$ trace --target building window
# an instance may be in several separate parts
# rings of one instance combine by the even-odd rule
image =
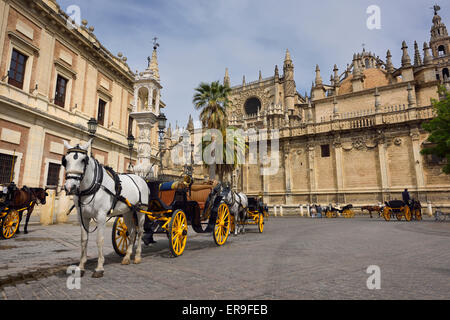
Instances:
[[[47,187],[55,187],[55,188],[59,185],[59,181],[60,171],[61,165],[59,164],[53,163],[49,163],[47,177],[47,184],[46,182]]]
[[[99,98],[98,111],[97,118],[98,124],[104,126],[105,116],[106,103],[104,100],[100,99]]]
[[[65,104],[66,92],[68,80],[63,77],[59,75],[58,74],[57,79],[55,97],[54,103],[59,106],[64,108]]]
[[[254,115],[258,113],[261,108],[261,103],[259,99],[255,97],[251,98],[249,98],[245,103],[244,108],[247,115]]]
[[[444,68],[443,71],[443,79],[444,81],[448,80],[449,77],[450,79],[450,73],[448,68]]]
[[[324,158],[330,157],[330,146],[328,145],[321,145],[321,157]]]
[[[14,166],[17,159],[18,158],[11,155],[4,154],[0,154],[0,184],[7,184],[11,182],[11,181],[14,177]]]
[[[438,56],[445,56],[446,54],[445,46],[443,45],[442,45],[438,47]]]
[[[13,49],[12,54],[10,67],[8,77],[8,83],[20,89],[23,89],[25,71],[26,63],[28,57]]]
[[[134,119],[130,116],[129,115],[128,124],[128,136],[132,135],[133,127],[133,121]]]

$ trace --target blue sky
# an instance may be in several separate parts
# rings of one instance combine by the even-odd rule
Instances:
[[[193,110],[192,99],[195,87],[202,81],[210,82],[223,79],[225,68],[229,68],[232,85],[241,84],[244,74],[247,82],[257,80],[260,69],[264,78],[273,75],[275,65],[278,65],[281,73],[285,50],[289,49],[294,64],[297,89],[300,93],[309,92],[315,76],[315,65],[319,64],[324,81],[328,82],[335,63],[341,72],[351,60],[354,52],[361,52],[363,42],[367,51],[372,51],[384,60],[388,49],[392,52],[394,65],[399,68],[401,57],[401,44],[404,39],[408,43],[410,57],[414,58],[414,39],[422,50],[423,42],[429,40],[435,1],[427,0],[379,0],[318,0],[314,1],[294,0],[126,0],[57,0],[64,11],[71,5],[78,5],[81,10],[81,18],[88,20],[88,25],[96,27],[94,32],[100,41],[114,54],[121,52],[126,56],[131,69],[142,71],[147,67],[147,56],[151,55],[153,37],[158,36],[160,45],[158,52],[162,90],[162,99],[167,105],[165,113],[172,125],[185,126],[191,113],[196,121],[199,114]],[[378,5],[381,10],[381,30],[370,30],[365,26],[369,15],[365,12],[370,5]],[[442,20],[450,27],[450,4],[440,0]]]

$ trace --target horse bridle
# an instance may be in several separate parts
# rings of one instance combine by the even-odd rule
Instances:
[[[78,158],[78,153],[80,153],[86,155],[86,158],[82,160],[84,164],[83,172],[80,174],[75,174],[70,172],[66,172],[65,177],[66,180],[71,179],[76,180],[81,182],[83,180],[86,170],[90,158],[89,158],[87,150],[81,149],[78,144],[77,146],[68,150],[67,155],[71,153],[75,153],[74,159],[77,160]],[[67,163],[66,156],[62,156],[62,163],[63,167],[66,167]]]

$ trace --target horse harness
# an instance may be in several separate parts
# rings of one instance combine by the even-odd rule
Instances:
[[[80,218],[82,225],[86,232],[90,233],[84,224],[82,213],[82,207],[92,202],[97,192],[101,189],[114,198],[110,209],[108,212],[108,216],[113,212],[116,206],[119,201],[124,203],[131,209],[134,215],[135,222],[137,225],[136,212],[142,204],[142,200],[141,191],[132,177],[128,175],[125,175],[134,183],[139,193],[139,201],[137,205],[130,204],[128,200],[121,195],[122,187],[119,176],[110,166],[102,166],[94,157],[94,177],[90,186],[86,189],[81,191],[82,190],[77,189],[78,205],[80,212]],[[78,176],[74,176],[69,173],[66,173],[65,179],[72,179],[82,181],[86,172],[87,166],[89,162],[89,155],[87,158],[83,160],[84,166],[82,174]],[[103,167],[114,183],[114,192],[113,192],[103,185]],[[72,153],[81,153],[87,156],[87,151],[82,149],[78,146],[68,150],[67,154]],[[87,203],[82,204],[81,197],[92,196],[92,199]],[[65,156],[63,156],[62,163],[65,168],[66,165]],[[77,160],[77,154],[73,157]],[[96,228],[91,233],[98,229]]]

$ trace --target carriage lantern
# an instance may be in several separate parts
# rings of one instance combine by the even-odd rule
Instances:
[[[98,123],[96,119],[95,118],[91,118],[88,122],[88,130],[89,134],[91,137],[95,136],[95,134],[97,130]]]

